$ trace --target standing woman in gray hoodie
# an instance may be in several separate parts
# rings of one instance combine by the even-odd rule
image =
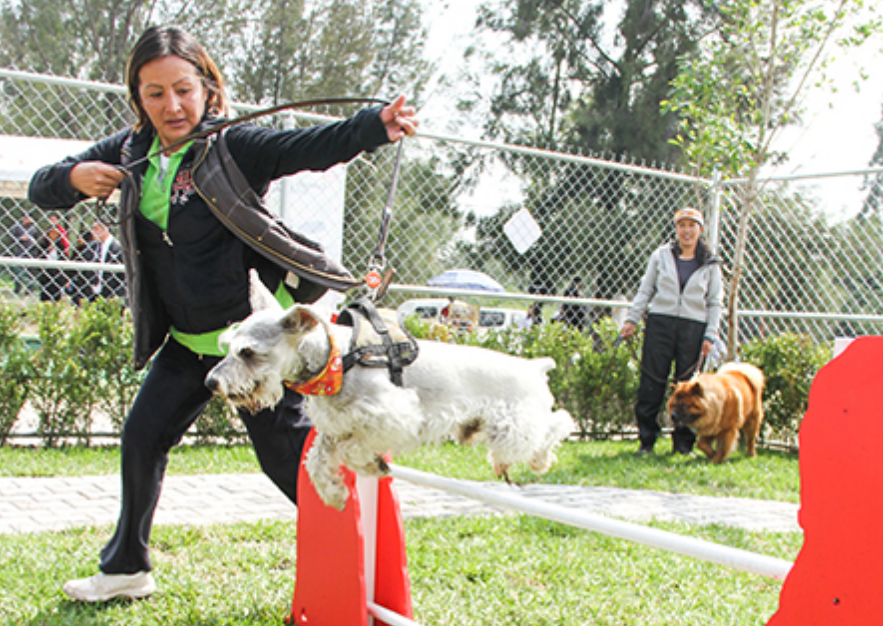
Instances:
[[[676,238],[657,249],[650,258],[638,292],[621,330],[622,336],[628,338],[634,334],[636,325],[646,316],[640,380],[635,410],[640,439],[639,456],[651,453],[661,430],[657,419],[665,394],[673,361],[675,366],[675,380],[683,380],[692,375],[701,359],[709,354],[717,337],[722,308],[722,281],[719,261],[714,258],[701,236],[704,230],[704,218],[699,210],[687,206],[674,214]],[[672,436],[674,453],[691,454],[696,435],[687,427],[676,427]]]

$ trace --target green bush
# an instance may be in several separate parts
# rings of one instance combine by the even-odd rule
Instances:
[[[19,348],[2,348],[0,398],[3,404],[0,425],[7,434],[18,418],[25,401],[29,400],[38,420],[37,431],[46,446],[60,446],[68,436],[88,445],[91,441],[94,412],[99,409],[108,415],[115,431],[119,432],[123,419],[144,376],[132,367],[132,324],[121,302],[114,300],[100,300],[77,309],[66,303],[37,303],[21,311],[10,305],[0,306],[0,344]],[[32,350],[21,349],[27,331]]]
[[[29,394],[33,375],[29,350],[22,337],[25,325],[25,318],[21,311],[12,307],[1,307],[0,312],[0,446],[4,445]]]
[[[90,369],[93,380],[96,406],[107,415],[115,432],[119,432],[146,373],[135,370],[133,362],[133,328],[128,310],[120,299],[99,299],[94,302],[85,304],[76,314],[74,319],[75,335],[80,343],[81,352]]]
[[[765,373],[766,386],[763,398],[765,415],[762,439],[769,439],[796,444],[801,421],[807,408],[809,389],[816,374],[832,357],[832,346],[815,344],[809,336],[789,333],[754,340],[744,345],[740,350],[743,361],[756,365]]]
[[[75,437],[78,443],[89,443],[92,426],[92,411],[96,404],[95,381],[95,371],[90,354],[84,347],[84,337],[81,328],[77,325],[74,308],[65,304],[39,303],[27,311],[35,325],[39,346],[33,354],[32,362],[35,373],[32,389],[31,403],[38,416],[37,433],[42,436],[45,446],[52,447],[61,445],[66,437]]]
[[[38,431],[47,446],[58,446],[66,436],[88,445],[90,441],[93,410],[105,411],[118,431],[144,376],[132,367],[132,327],[128,312],[116,301],[100,301],[77,309],[65,304],[37,304],[22,312],[6,304],[0,310],[0,446],[4,443],[27,399],[39,416]],[[596,324],[589,333],[581,333],[558,323],[546,323],[526,330],[512,329],[461,334],[443,325],[410,317],[404,325],[415,337],[474,345],[528,358],[551,356],[557,367],[549,373],[550,388],[559,406],[568,410],[578,424],[580,437],[600,438],[634,428],[633,408],[640,376],[640,334],[614,348],[619,329],[609,317]],[[817,370],[830,359],[831,347],[815,345],[808,336],[785,334],[750,342],[741,348],[741,358],[762,368],[768,380],[764,401],[766,416],[763,438],[796,443],[798,430],[807,404],[809,389]],[[241,423],[225,402],[214,398],[194,428],[197,442],[239,443],[245,438]],[[37,347],[29,350],[21,339],[24,330],[37,333]]]

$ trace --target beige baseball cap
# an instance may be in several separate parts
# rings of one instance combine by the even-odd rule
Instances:
[[[704,218],[702,213],[697,209],[690,207],[686,207],[675,212],[674,217],[674,223],[676,224],[683,219],[690,219],[698,223],[702,227],[704,228]]]

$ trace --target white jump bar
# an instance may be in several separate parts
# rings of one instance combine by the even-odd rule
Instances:
[[[758,554],[615,519],[610,518],[514,494],[493,491],[468,482],[441,477],[398,465],[390,465],[390,474],[394,477],[502,507],[515,510],[558,522],[704,560],[740,570],[781,580],[785,579],[792,566],[788,561]]]
[[[414,621],[379,605],[373,602],[368,601],[367,604],[368,613],[373,616],[381,620],[390,626],[422,626]]]

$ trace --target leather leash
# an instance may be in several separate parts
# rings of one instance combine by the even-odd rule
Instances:
[[[341,104],[374,104],[387,103],[387,101],[375,98],[361,97],[344,97],[342,98],[322,98],[290,102],[270,107],[228,120],[191,134],[167,146],[163,146],[154,152],[132,162],[124,168],[130,171],[134,167],[160,154],[174,150],[192,141],[205,138],[218,133],[230,127],[251,121],[266,116],[288,110],[324,105]]]
[[[669,383],[669,378],[661,379],[653,375],[644,367],[641,359],[639,359],[633,342],[626,340],[627,345],[628,344],[635,362],[639,364],[640,371],[649,378],[655,382],[665,385]],[[677,381],[684,381],[700,374],[704,360],[704,356],[700,351],[699,360],[686,370],[680,378],[675,377]],[[624,339],[621,334],[616,340]]]
[[[390,267],[384,273],[385,259],[385,248],[388,237],[394,201],[397,187],[404,144],[404,137],[399,140],[389,191],[383,211],[378,236],[378,242],[368,266],[368,271],[366,275],[366,284],[369,289],[368,297],[375,302],[379,300],[384,296],[395,273],[394,268]]]
[[[389,101],[376,98],[362,97],[344,97],[340,98],[322,98],[288,102],[263,109],[216,124],[197,132],[192,133],[181,139],[133,161],[125,166],[115,166],[127,176],[131,176],[134,167],[158,155],[180,147],[192,141],[209,137],[233,126],[248,122],[266,116],[275,114],[283,111],[322,105],[343,104],[384,104]],[[103,215],[109,196],[96,198],[98,215]]]

